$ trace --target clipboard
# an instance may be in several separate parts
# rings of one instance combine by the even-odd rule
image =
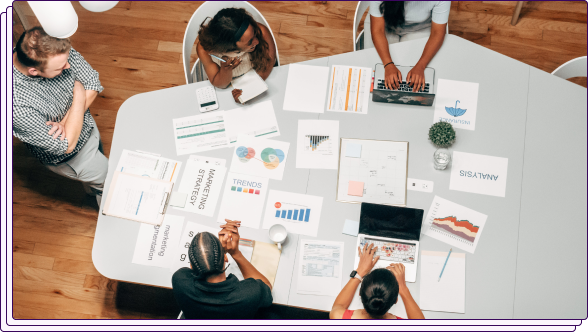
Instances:
[[[113,176],[102,212],[103,214],[125,219],[156,225],[161,225],[166,211],[173,187],[173,182],[135,175],[127,173],[115,172]]]

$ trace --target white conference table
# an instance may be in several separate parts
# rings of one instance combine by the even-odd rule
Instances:
[[[301,169],[295,168],[296,123],[301,119],[339,120],[340,137],[403,141],[409,141],[408,177],[434,181],[434,193],[407,191],[407,206],[424,210],[426,215],[435,194],[489,216],[474,255],[466,252],[466,314],[424,311],[426,318],[447,319],[580,319],[586,317],[586,216],[586,89],[453,35],[448,35],[441,49],[428,66],[435,68],[437,78],[479,83],[477,122],[475,131],[457,129],[457,140],[450,150],[508,158],[508,178],[505,198],[449,190],[450,170],[435,171],[431,160],[435,148],[428,140],[427,132],[433,121],[433,107],[374,103],[370,101],[368,115],[327,112],[321,114],[282,111],[288,66],[275,67],[267,81],[271,89],[251,103],[272,100],[281,133],[276,139],[292,143],[283,181],[270,180],[270,188],[325,197],[317,239],[344,242],[343,276],[353,271],[356,237],[342,234],[344,219],[359,220],[360,204],[335,202],[337,170]],[[119,108],[112,144],[105,188],[106,193],[123,149],[149,151],[186,163],[188,156],[176,156],[171,119],[198,114],[195,90],[208,83],[201,82],[137,95],[130,98]],[[167,269],[131,264],[140,223],[106,216],[99,213],[93,251],[93,263],[101,274],[112,279],[171,288],[171,272]],[[297,294],[298,245],[301,238],[315,238],[290,234],[282,254],[272,295],[275,303],[329,311],[335,297]],[[375,48],[302,62],[317,66],[346,65],[372,67],[380,61]],[[426,39],[390,45],[391,55],[397,64],[414,65],[421,55]],[[169,212],[207,226],[217,227],[216,214],[211,218],[185,212]],[[449,245],[423,235],[420,250],[449,251]],[[268,242],[267,230],[241,227],[241,237]],[[221,111],[237,107],[229,90],[216,90]],[[233,149],[224,148],[199,154],[230,160]],[[407,284],[418,303],[419,297],[419,276],[417,282]],[[348,281],[344,276],[342,286]]]

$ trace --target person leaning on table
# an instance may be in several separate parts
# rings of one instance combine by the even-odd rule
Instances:
[[[241,319],[254,318],[259,308],[272,306],[273,298],[271,292],[271,284],[242,254],[239,250],[239,237],[238,228],[241,222],[227,220],[227,224],[221,226],[219,237],[207,232],[198,233],[192,240],[188,250],[189,259],[191,268],[182,268],[175,272],[172,278],[172,285],[175,298],[185,317],[189,319]],[[225,263],[228,262],[227,253],[235,260],[244,278],[243,282],[239,281],[235,275],[231,274],[227,277],[225,273]]]
[[[108,166],[108,160],[103,153],[98,128],[88,108],[103,89],[99,80],[99,75],[79,53],[71,47],[69,39],[60,39],[49,36],[41,27],[35,27],[23,33],[17,42],[13,52],[13,135],[23,142],[28,149],[46,168],[60,175],[83,182],[86,193],[96,196],[99,205]]]
[[[276,61],[276,48],[271,33],[267,27],[255,21],[247,11],[241,8],[226,8],[221,10],[206,24],[207,20],[202,23],[198,34],[197,53],[200,60],[212,85],[219,88],[227,88],[233,79],[243,75],[253,68],[264,81],[269,76]],[[242,94],[242,90],[234,89],[232,93],[235,100],[239,104],[238,97]],[[211,55],[224,59],[225,63],[211,56]]]
[[[391,307],[397,302],[398,295],[400,295],[404,303],[407,313],[408,319],[425,319],[424,315],[411,295],[405,283],[405,268],[403,264],[392,264],[386,268],[372,270],[379,258],[379,256],[374,257],[375,251],[373,243],[368,248],[367,243],[362,250],[359,246],[358,248],[360,259],[355,276],[350,279],[335,300],[330,315],[330,319],[402,319],[388,312]],[[361,287],[359,292],[364,309],[354,310],[347,310],[352,301],[357,289],[361,282]]]
[[[365,48],[375,47],[385,68],[385,85],[390,89],[396,89],[403,80],[402,75],[395,65],[389,51],[389,44],[428,37],[428,41],[418,62],[408,74],[405,80],[417,91],[425,84],[424,70],[428,64],[443,44],[451,5],[451,1],[370,1],[369,14],[365,21],[365,34],[364,38]]]

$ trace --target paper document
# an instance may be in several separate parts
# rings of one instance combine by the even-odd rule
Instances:
[[[300,194],[274,190],[269,191],[264,217],[263,228],[267,229],[276,224],[281,224],[291,233],[299,234],[316,237],[318,233],[319,224],[321,215],[323,197]]]
[[[505,197],[508,166],[508,158],[498,157],[476,154],[453,151],[453,160],[451,166],[451,173],[449,189],[473,193],[482,194],[500,197]]]
[[[325,103],[329,78],[329,67],[314,66],[306,65],[290,64],[289,68],[283,107],[283,110],[319,113],[323,113],[325,108]]]
[[[328,111],[346,112],[360,114],[367,114],[368,110],[368,105],[370,93],[372,68],[343,66],[339,65],[334,65],[331,70],[327,106]]]
[[[271,244],[259,241],[255,241],[253,253],[251,260],[252,265],[262,274],[266,277],[272,286],[274,285],[280,258],[281,252],[275,244]]]
[[[226,159],[209,157],[196,155],[191,155],[188,157],[188,161],[193,161],[207,164],[215,166],[219,166],[226,167]]]
[[[225,183],[221,206],[219,212],[217,222],[221,223],[225,223],[225,219],[241,221],[241,226],[258,229],[261,221],[263,207],[268,189],[269,179],[265,178],[248,175],[229,172]]]
[[[175,207],[175,209],[191,212],[211,217],[213,216],[219,199],[227,169],[223,166],[217,166],[216,163],[221,164],[221,162],[207,162],[202,158],[196,156],[196,160],[190,158],[186,164],[185,170],[177,191],[181,193],[187,194],[186,205],[182,208]]]
[[[442,79],[438,79],[434,115],[434,123],[439,122],[446,122],[451,123],[454,128],[471,130],[475,130],[476,115],[477,109],[479,83],[457,81]]]
[[[224,116],[227,133],[229,140],[229,146],[234,146],[239,135],[245,135],[257,137],[269,138],[279,136],[280,133],[273,106],[272,101],[266,101],[249,106],[241,107],[226,111]]]
[[[167,201],[172,191],[173,183],[165,180],[161,180],[125,173],[115,172],[106,198],[106,202],[104,206],[103,213],[108,215],[157,225],[161,224],[166,207]]]
[[[195,235],[201,232],[208,232],[218,237],[218,233],[221,229],[218,227],[211,227],[198,224],[194,222],[187,222],[184,228],[178,245],[175,250],[170,269],[172,273],[183,267],[190,267],[190,261],[188,255],[188,250],[190,246],[191,242]]]
[[[290,143],[279,141],[240,135],[234,150],[230,170],[232,172],[246,174],[274,179],[278,180],[282,180],[286,162],[287,162]]]
[[[184,223],[184,217],[166,214],[161,225],[141,224],[138,235],[134,253],[132,263],[137,264],[161,267],[164,268],[170,268],[173,261],[173,256],[180,240],[180,237]]]
[[[250,240],[241,238],[239,241],[239,249],[247,261],[251,262],[254,246],[255,241]],[[235,275],[239,280],[244,280],[242,273],[238,265],[231,255],[227,253],[228,261],[228,267],[225,272],[227,278],[231,273]]]
[[[466,255],[463,253],[452,252],[443,270],[443,267],[447,258],[447,252],[423,251],[421,253],[420,280],[420,306],[421,310],[461,313],[465,313],[465,279]],[[443,273],[440,279],[439,278],[442,269]]]
[[[123,150],[121,157],[119,160],[116,170],[120,172],[138,175],[151,178],[175,182],[179,174],[182,162],[164,158],[151,154],[127,150]]]
[[[242,76],[233,79],[231,83],[232,83],[233,88],[242,90],[242,94],[238,98],[241,103],[244,103],[268,90],[268,86],[264,80],[260,77],[253,68],[246,73]]]
[[[302,239],[300,243],[300,250],[298,271],[297,294],[303,294],[332,296],[334,297],[338,295],[342,286],[342,262],[344,242],[321,241],[317,241]]]
[[[298,120],[297,148],[296,151],[296,168],[337,169],[338,165],[339,135],[339,121],[323,120]]]
[[[444,199],[436,195],[427,214],[427,218],[423,221],[422,234],[426,235],[473,254],[480,239],[488,215],[486,215]]]
[[[224,112],[215,112],[198,115],[175,119],[173,120],[174,134],[177,155],[183,155],[191,153],[197,153],[227,146],[227,135],[225,127]]]

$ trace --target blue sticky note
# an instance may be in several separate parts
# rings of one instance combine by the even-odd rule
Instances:
[[[346,157],[360,158],[361,156],[362,145],[361,144],[351,143],[347,143],[346,146]]]
[[[357,237],[358,236],[359,228],[359,221],[345,220],[344,228],[342,233],[345,234]]]

